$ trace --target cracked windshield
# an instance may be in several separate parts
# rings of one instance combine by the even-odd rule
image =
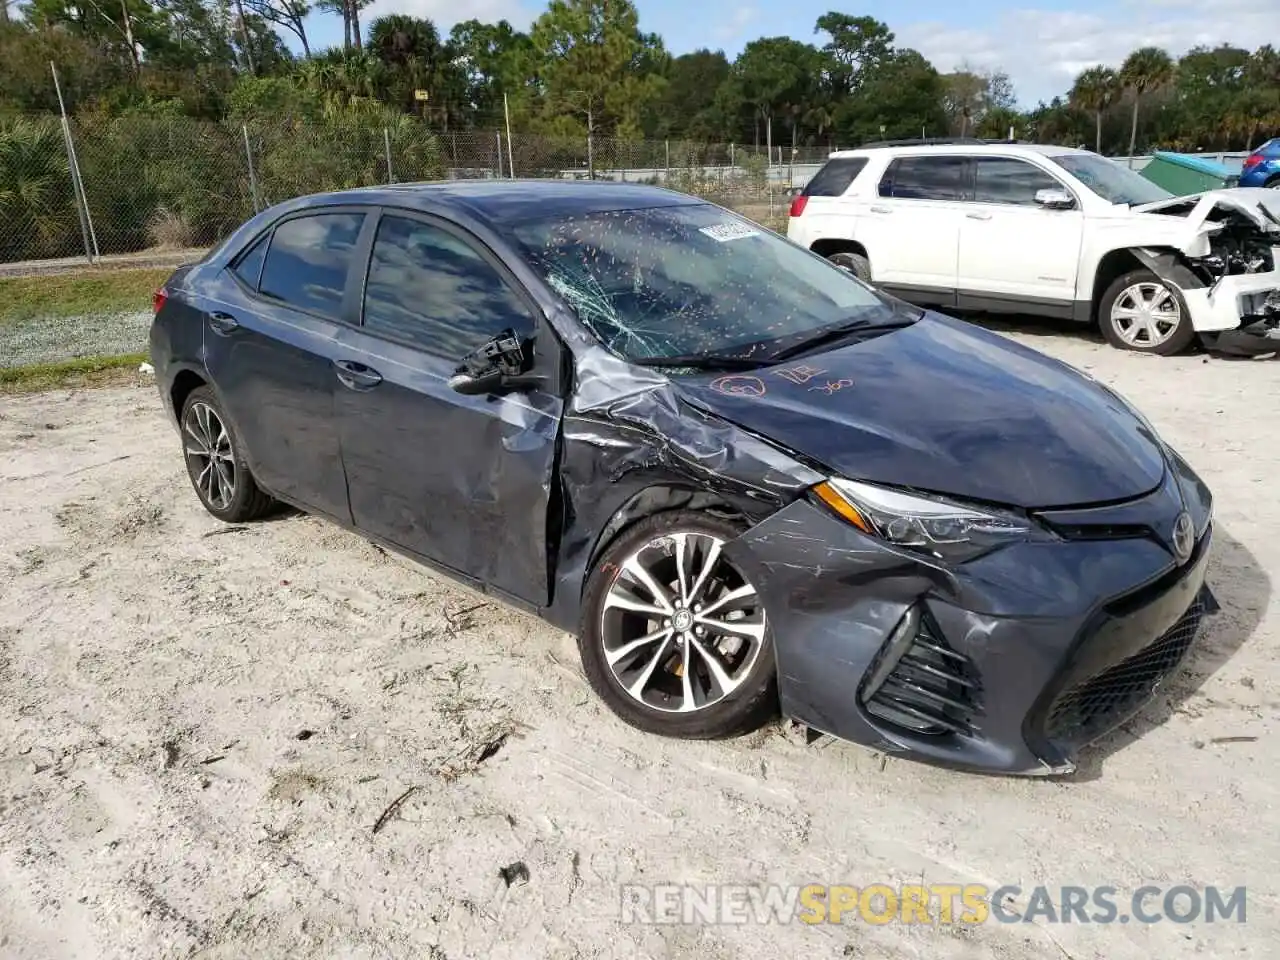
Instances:
[[[609,211],[571,218],[528,222],[513,228],[534,264],[577,313],[583,323],[612,351],[639,363],[719,357],[726,360],[768,362],[781,350],[832,329],[903,321],[886,302],[847,274],[762,228],[709,204],[689,204],[641,209]]]

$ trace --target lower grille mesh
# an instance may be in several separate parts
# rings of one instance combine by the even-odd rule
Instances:
[[[1050,708],[1046,723],[1046,733],[1050,739],[1080,745],[1096,738],[1124,719],[1150,697],[1156,683],[1171,674],[1184,660],[1195,638],[1205,612],[1204,602],[1198,597],[1175,625],[1148,647],[1102,672],[1068,688],[1056,698]]]
[[[877,688],[864,691],[863,705],[872,715],[919,734],[937,735],[972,733],[974,718],[980,713],[980,691],[977,675],[969,658],[955,651],[926,614],[921,618],[912,642],[882,683]],[[890,654],[887,648],[880,656]]]

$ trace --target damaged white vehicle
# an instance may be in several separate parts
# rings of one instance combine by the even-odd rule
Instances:
[[[1177,198],[1121,164],[1088,151],[1037,145],[968,141],[924,142],[888,143],[835,153],[792,202],[787,236],[890,293],[917,304],[944,309],[1044,315],[1097,324],[1109,342],[1120,348],[1165,355],[1181,352],[1198,338],[1211,348],[1238,354],[1280,351],[1280,191],[1236,188]]]

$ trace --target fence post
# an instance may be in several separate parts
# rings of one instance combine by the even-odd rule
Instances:
[[[388,128],[384,127],[384,139],[385,155],[387,167],[387,176],[389,185],[395,183],[392,163],[391,148]]]
[[[500,180],[503,176],[502,151],[502,135],[500,131],[496,132],[497,154],[497,176]]]
[[[82,188],[79,180],[77,167],[75,163],[70,130],[67,119],[62,116],[61,124],[68,161],[68,170],[72,183],[76,206],[81,229],[85,255],[87,260],[91,265],[94,261],[94,256],[89,234],[86,206],[83,201],[82,194]]]
[[[246,155],[247,166],[251,195],[255,214],[260,211],[260,203],[253,162],[249,136],[247,129],[247,125],[242,125],[242,131],[244,144]]]
[[[594,152],[593,151],[593,136],[590,129],[588,129],[587,138],[587,153],[588,175],[589,179],[595,180]]]
[[[729,149],[730,171],[731,172],[736,168],[735,151],[734,143],[730,142]]]
[[[665,140],[664,143],[665,156],[664,173],[664,185],[670,180],[670,149],[669,140]]]

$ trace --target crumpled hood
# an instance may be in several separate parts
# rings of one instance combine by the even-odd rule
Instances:
[[[1207,219],[1216,206],[1243,214],[1262,230],[1275,233],[1280,243],[1280,191],[1266,188],[1227,188],[1187,195],[1135,206],[1131,208],[1134,212],[1147,213],[1185,215],[1189,226],[1196,227],[1206,224]]]
[[[991,332],[930,312],[921,320],[905,328],[749,374],[679,378],[675,382],[686,399],[849,478],[912,487],[964,498],[1031,508],[1061,507],[1135,498],[1158,486],[1165,470],[1164,452],[1143,422],[1099,384],[1062,363]]]

